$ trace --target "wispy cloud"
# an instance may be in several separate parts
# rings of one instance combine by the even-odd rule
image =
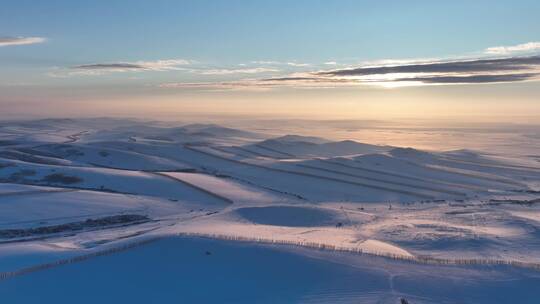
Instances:
[[[281,66],[300,67],[307,67],[312,65],[309,63],[305,63],[293,61],[282,62],[282,61],[265,60],[262,60],[258,61],[252,61],[249,63],[253,64],[267,66]]]
[[[330,88],[359,85],[356,83],[345,80],[333,79],[324,79],[312,77],[291,76],[293,77],[289,77],[254,79],[246,79],[235,81],[213,82],[179,82],[165,83],[160,85],[161,88],[178,89],[218,90],[220,91],[227,90],[242,90],[240,91],[268,90],[279,87],[300,88],[316,88],[320,89],[325,88]]]
[[[328,88],[349,86],[370,85],[389,87],[433,85],[444,85],[502,83],[540,80],[540,54],[530,52],[540,49],[540,43],[532,42],[513,46],[487,48],[480,57],[455,57],[451,59],[433,58],[422,58],[401,60],[389,59],[360,63],[355,65],[348,65],[331,61],[316,64],[302,63],[298,61],[253,61],[232,66],[217,67],[198,62],[182,59],[175,59],[148,61],[104,62],[77,65],[51,72],[50,77],[68,77],[74,75],[98,75],[121,72],[162,71],[184,71],[202,76],[223,76],[227,81],[211,82],[172,82],[161,84],[162,88],[181,88],[219,90],[239,90],[269,89],[283,87],[306,88]],[[249,79],[238,79],[242,76],[251,78]]]
[[[63,78],[73,76],[97,76],[112,73],[132,72],[153,71],[169,71],[190,70],[186,66],[195,63],[193,61],[182,59],[167,59],[165,60],[146,61],[124,62],[114,62],[98,63],[84,64],[68,67],[70,68],[58,68],[47,74],[52,77]]]
[[[499,46],[487,48],[485,51],[486,54],[493,55],[506,55],[519,53],[540,52],[540,42],[527,42],[529,43],[518,44],[520,45],[508,46]]]
[[[204,90],[202,91],[227,91],[231,90],[252,91],[256,91],[267,90],[271,88],[263,85],[259,85],[257,80],[239,80],[241,81],[211,82],[188,82],[166,83],[159,85],[160,88],[177,89]]]
[[[489,59],[466,60],[443,62],[433,62],[413,64],[385,66],[365,67],[351,68],[328,71],[319,72],[318,75],[337,76],[364,76],[385,74],[406,73],[454,73],[503,72],[509,72],[528,69],[540,65],[540,56],[533,56],[529,57],[517,57],[511,58]]]
[[[25,45],[42,43],[46,41],[46,38],[40,37],[0,37],[0,47],[8,46]]]
[[[489,75],[480,75],[458,76],[437,76],[425,77],[403,78],[398,78],[393,81],[415,81],[430,84],[464,84],[487,83],[514,82],[519,81],[523,81],[531,79],[539,75],[538,73],[522,73],[520,74],[505,74],[499,75],[493,74]]]
[[[259,67],[257,68],[252,68],[230,69],[216,69],[202,70],[198,70],[197,73],[204,75],[221,75],[242,74],[246,74],[269,73],[273,73],[278,72],[281,70],[275,68],[271,68]]]
[[[401,64],[383,65],[370,65],[327,70],[311,71],[286,75],[278,77],[238,80],[226,82],[180,83],[167,83],[162,85],[163,88],[172,88],[222,90],[253,90],[254,88],[269,89],[281,87],[308,88],[329,88],[349,86],[372,85],[387,87],[417,86],[426,85],[477,84],[515,82],[539,79],[540,75],[540,56],[489,58],[465,59],[447,61],[441,60],[431,60],[426,62],[416,61],[405,61]]]
[[[100,75],[118,72],[131,72],[154,71],[184,71],[201,75],[222,75],[245,74],[252,74],[273,73],[280,72],[280,69],[273,67],[248,67],[242,64],[240,68],[218,68],[201,66],[198,62],[184,59],[169,59],[167,60],[145,61],[95,63],[78,65],[70,67],[60,76],[81,75]],[[56,71],[52,76],[59,75]]]
[[[133,70],[142,70],[146,68],[142,65],[130,63],[98,63],[96,64],[88,64],[80,65],[72,67],[72,69],[87,70],[95,70],[116,71],[120,71],[118,72]]]
[[[269,60],[259,60],[257,61],[253,61],[249,62],[252,64],[265,65],[278,65],[283,64],[282,62]]]
[[[145,69],[158,71],[175,70],[185,70],[184,66],[190,65],[195,63],[194,61],[183,59],[170,59],[166,60],[146,61],[138,61],[134,63],[144,67]]]
[[[145,61],[128,62],[106,63],[101,63],[87,64],[79,65],[71,67],[71,69],[78,70],[88,70],[92,71],[113,72],[140,71],[158,71],[181,70],[186,69],[182,66],[188,65],[192,62],[184,59],[169,59],[167,60]]]
[[[299,67],[306,67],[311,65],[307,63],[288,62],[286,63],[288,66]]]

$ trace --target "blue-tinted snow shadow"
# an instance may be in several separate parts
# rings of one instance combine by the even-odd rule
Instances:
[[[413,303],[504,303],[497,299],[516,300],[512,303],[536,303],[540,278],[522,275],[520,270],[501,267],[496,269],[510,272],[508,279],[496,281],[490,278],[490,268],[479,268],[486,273],[485,281],[471,281],[464,277],[447,277],[435,266],[405,264],[406,269],[426,268],[419,271],[403,271],[404,264],[400,262],[401,273],[393,279],[393,291],[387,274],[392,273],[392,262],[383,263],[380,271],[375,263],[366,267],[353,267],[323,259],[313,258],[279,247],[196,238],[184,238],[177,237],[162,240],[124,252],[95,258],[17,277],[0,282],[1,303],[217,303],[396,303],[403,293]]]

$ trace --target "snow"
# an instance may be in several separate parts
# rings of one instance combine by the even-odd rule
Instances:
[[[4,196],[7,194],[24,193],[45,190],[51,190],[55,188],[40,187],[36,186],[25,185],[19,184],[14,184],[0,183],[0,196]]]
[[[0,230],[41,228],[110,216],[134,214],[149,217],[145,222],[126,225],[106,226],[21,238],[0,238],[0,274],[61,263],[79,256],[85,260],[14,276],[0,282],[0,293],[6,302],[24,303],[53,300],[57,302],[163,302],[178,301],[207,303],[225,300],[237,303],[265,302],[397,303],[402,296],[412,303],[488,303],[502,299],[507,302],[532,303],[540,267],[540,162],[528,156],[497,154],[476,149],[432,151],[362,143],[350,140],[335,141],[313,136],[293,135],[275,136],[211,124],[184,124],[101,118],[80,120],[62,119],[1,123],[0,133],[0,165]],[[136,243],[158,240],[143,246],[131,248]],[[211,291],[201,295],[201,285]],[[507,263],[514,266],[488,266]],[[34,292],[21,292],[32,286]]]
[[[12,196],[4,198],[0,196],[0,229],[12,228],[14,227],[21,228],[29,226],[42,226],[84,220],[88,218],[95,218],[117,214],[149,214],[155,216],[162,216],[182,210],[178,206],[183,203],[160,199],[153,199],[148,197],[90,191],[79,191],[61,192],[57,191],[46,194],[37,193],[25,195]]]
[[[341,218],[337,212],[333,211],[319,209],[306,207],[280,206],[269,206],[267,207],[249,207],[236,209],[237,213],[244,218],[254,223],[258,224],[291,227],[313,227],[330,226],[338,224]]]
[[[261,203],[269,203],[283,201],[285,200],[283,198],[269,191],[237,182],[231,179],[220,178],[206,174],[175,172],[165,172],[161,173],[164,174],[201,188],[213,193],[231,200],[237,205],[244,203],[254,204]]]
[[[293,158],[302,157],[325,157],[349,155],[362,154],[368,153],[383,152],[390,148],[360,143],[349,140],[333,142],[322,139],[310,137],[305,137],[290,135],[285,136],[266,140],[246,146],[248,148],[254,147],[261,148],[268,151]]]
[[[49,165],[35,164],[20,162],[13,162],[14,166],[5,168],[0,171],[0,177],[9,180],[12,175],[18,173],[28,171],[32,173],[24,176],[24,182],[39,185],[48,185],[95,190],[103,190],[131,194],[136,194],[160,197],[171,199],[190,201],[203,202],[207,204],[224,204],[224,202],[186,185],[182,183],[148,172],[112,169],[106,168],[53,166]],[[45,177],[51,174],[61,174],[65,176],[78,178],[80,181],[66,184],[59,181],[55,182],[48,182]]]
[[[365,257],[355,257],[351,267],[337,261],[338,257],[318,252],[309,257],[298,251],[292,249],[192,238],[169,238],[130,250],[45,270],[14,278],[0,283],[0,292],[3,300],[12,303],[52,302],[57,303],[96,303],[100,302],[145,303],[183,302],[188,303],[288,303],[292,302],[313,303],[397,303],[401,297],[412,303],[535,303],[537,294],[535,287],[540,283],[540,278],[533,273],[525,271],[518,273],[504,267],[474,268],[442,268],[426,265],[403,264],[398,262],[380,261]],[[372,267],[375,262],[382,267]]]
[[[47,153],[56,154],[60,157],[69,159],[77,163],[103,167],[109,167],[121,169],[138,170],[172,170],[187,169],[190,167],[183,163],[155,156],[146,155],[130,151],[121,150],[113,148],[105,148],[97,146],[79,145],[76,146],[64,145],[62,146],[43,146],[38,149]],[[65,151],[75,150],[77,153],[70,154]]]

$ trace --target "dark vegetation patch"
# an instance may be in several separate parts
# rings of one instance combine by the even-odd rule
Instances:
[[[538,199],[525,200],[509,199],[491,199],[489,200],[488,205],[495,205],[508,204],[512,204],[530,206],[537,203],[540,203],[540,198],[536,198]]]
[[[17,148],[13,150],[15,150],[24,153],[29,154],[46,157],[57,158],[59,157],[55,154],[39,150],[30,148]]]
[[[14,166],[12,163],[0,163],[0,169],[1,169]]]
[[[173,139],[170,138],[165,136],[148,136],[144,137],[145,139],[161,141],[173,142]]]
[[[76,149],[69,149],[65,150],[65,152],[67,157],[72,156],[84,156],[84,153]]]
[[[456,210],[454,211],[449,211],[444,213],[447,215],[457,215],[470,214],[475,213],[478,211],[476,210]]]
[[[193,136],[204,137],[215,137],[215,135],[211,133],[207,132],[199,131],[197,132],[188,132],[186,133]]]
[[[60,165],[61,163],[57,161],[52,160],[29,154],[17,151],[0,151],[0,157],[10,159],[19,160],[21,161],[35,163],[51,165]]]
[[[96,219],[88,219],[84,221],[67,223],[58,225],[40,227],[23,229],[6,229],[0,230],[0,238],[9,239],[14,238],[35,236],[72,231],[79,231],[84,229],[99,228],[116,225],[135,224],[146,222],[150,220],[147,216],[134,214],[128,214],[124,215],[119,215],[104,217]]]
[[[20,182],[24,181],[27,177],[36,175],[36,171],[31,169],[23,169],[18,172],[16,172],[12,173],[8,178],[8,181],[13,182]]]
[[[71,176],[65,175],[61,173],[54,173],[46,176],[41,180],[48,183],[51,183],[73,184],[78,183],[83,181],[84,180],[76,176]]]
[[[15,145],[19,143],[15,141],[5,140],[0,140],[0,146],[6,146]]]
[[[83,156],[85,155],[84,152],[83,152],[79,150],[74,146],[62,144],[63,145],[58,145],[53,148],[63,157],[74,157]]]
[[[512,190],[510,191],[521,193],[538,194],[540,194],[540,191],[536,190],[526,189],[521,189],[519,190]]]

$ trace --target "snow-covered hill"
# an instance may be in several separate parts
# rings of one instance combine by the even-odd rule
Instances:
[[[6,285],[0,280],[0,292],[14,298],[11,284],[29,284],[20,274],[89,258],[88,262],[66,267],[97,275],[101,265],[93,257],[157,239],[167,239],[133,251],[133,262],[139,263],[138,250],[153,252],[159,243],[173,251],[187,242],[212,253],[204,259],[218,258],[219,254],[240,245],[194,239],[200,237],[298,246],[293,256],[273,257],[276,252],[269,253],[268,259],[282,262],[317,254],[305,248],[320,248],[344,253],[324,257],[341,264],[362,263],[376,255],[399,261],[375,260],[382,265],[390,265],[382,280],[393,279],[392,288],[373,286],[374,290],[384,290],[367,298],[390,303],[400,294],[419,303],[449,298],[451,292],[438,289],[445,279],[439,276],[432,287],[420,290],[411,289],[411,281],[427,278],[422,271],[454,271],[457,278],[465,278],[472,269],[461,264],[481,264],[488,268],[476,269],[478,276],[485,275],[491,265],[507,264],[520,269],[540,268],[540,196],[540,164],[534,158],[503,155],[470,150],[432,151],[367,144],[350,140],[336,141],[311,136],[289,135],[277,137],[210,124],[181,124],[98,118],[81,120],[61,119],[0,123],[0,278],[9,278]],[[345,299],[353,293],[358,300],[362,290],[353,288],[347,291],[329,291],[322,299]],[[524,270],[519,275],[524,287],[534,284],[537,277]],[[513,270],[498,266],[499,277],[514,280],[518,275]],[[185,256],[182,263],[200,263],[201,257]],[[478,283],[512,289],[517,286],[482,281]],[[416,274],[401,279],[401,268]],[[236,263],[241,261],[222,259],[214,267],[223,267],[223,262]],[[489,298],[477,294],[478,303],[488,303]],[[330,267],[307,259],[315,267]],[[340,276],[349,270],[341,269],[332,275]],[[117,253],[102,259],[113,262]],[[38,280],[38,272],[25,275]],[[85,265],[98,263],[91,271]],[[415,266],[410,261],[431,266]],[[368,273],[363,269],[352,276]],[[178,234],[189,238],[176,239]],[[82,287],[73,285],[74,292]]]

